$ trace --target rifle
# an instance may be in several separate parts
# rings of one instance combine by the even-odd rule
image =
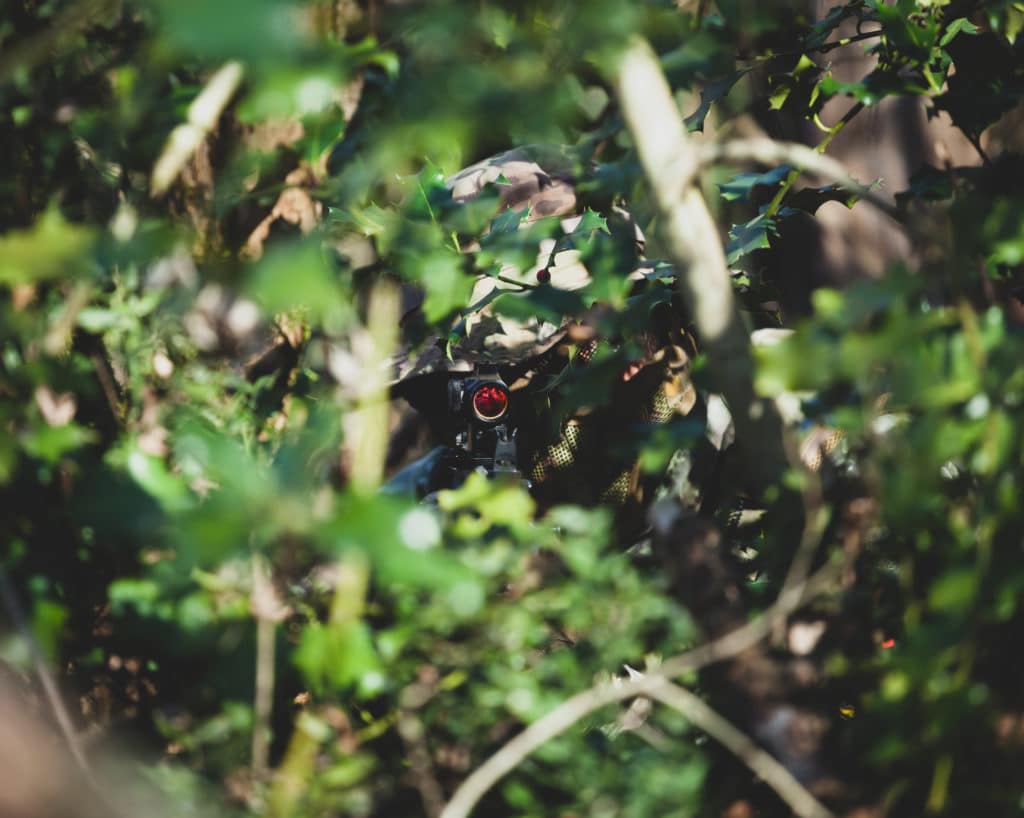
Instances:
[[[447,422],[443,425],[454,430],[449,443],[435,448],[425,456],[404,467],[386,483],[384,490],[414,494],[429,500],[437,491],[458,488],[471,473],[478,472],[489,478],[514,478],[530,486],[520,470],[517,440],[518,432],[514,419],[510,389],[496,368],[478,365],[469,372],[449,373],[445,383]]]

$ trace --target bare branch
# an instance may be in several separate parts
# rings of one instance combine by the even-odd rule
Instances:
[[[783,621],[805,601],[832,583],[839,574],[839,567],[830,564],[822,568],[804,583],[787,591],[758,619],[712,642],[667,661],[643,677],[597,685],[570,698],[529,726],[502,747],[470,775],[457,790],[439,818],[466,818],[481,798],[500,780],[543,744],[556,737],[591,713],[607,705],[642,695],[652,696],[668,677],[677,676],[732,657],[754,645],[771,632],[779,621]]]
[[[660,231],[671,260],[680,272],[680,289],[690,310],[716,386],[730,408],[751,489],[762,490],[777,481],[787,467],[781,422],[773,404],[755,395],[748,330],[739,311],[718,230],[700,192],[692,184],[701,159],[697,147],[684,131],[682,118],[655,55],[645,40],[633,37],[620,58],[614,82],[615,95],[632,138],[658,215]]]
[[[650,697],[661,702],[683,714],[689,721],[715,739],[741,760],[782,798],[800,818],[834,818],[834,814],[826,808],[778,761],[755,744],[753,740],[691,692],[666,680],[649,691]]]
[[[153,197],[162,196],[178,177],[194,153],[210,133],[214,130],[221,115],[242,82],[244,71],[242,64],[236,61],[229,61],[213,74],[202,91],[190,105],[186,121],[174,129],[169,136],[162,152],[151,171],[150,190]]]
[[[870,187],[863,184],[852,177],[841,162],[811,147],[798,143],[774,141],[768,138],[751,138],[701,145],[698,149],[698,164],[703,167],[719,161],[732,162],[753,162],[764,165],[790,164],[799,171],[811,173],[827,181],[841,186],[895,219],[899,214],[893,204]]]
[[[251,606],[257,630],[251,761],[253,775],[258,781],[267,774],[271,734],[271,725],[275,679],[275,647],[276,621],[280,607],[264,562],[259,556],[254,556],[252,561],[253,579]]]

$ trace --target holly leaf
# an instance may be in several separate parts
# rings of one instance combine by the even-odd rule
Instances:
[[[927,94],[930,90],[927,83],[910,75],[897,74],[886,70],[876,70],[859,82],[840,82],[828,75],[818,83],[819,94],[823,100],[839,94],[847,95],[869,107],[875,105],[887,96],[910,96]]]
[[[91,229],[67,222],[56,207],[50,206],[31,228],[10,231],[0,236],[0,284],[11,285],[30,283],[68,275],[82,268],[86,257],[93,245],[95,237]]]
[[[773,110],[789,110],[800,116],[804,116],[813,111],[818,103],[819,90],[817,80],[821,73],[821,68],[804,53],[791,72],[775,76],[769,98],[769,107]]]
[[[980,31],[979,27],[970,22],[967,18],[957,18],[948,25],[945,32],[939,42],[940,47],[945,47],[960,33],[968,35],[975,35]]]
[[[939,30],[939,22],[934,16],[923,18],[916,16],[912,17],[912,13],[916,11],[916,4],[912,1],[901,0],[895,6],[891,6],[880,0],[870,0],[869,5],[874,11],[877,19],[882,25],[884,38],[900,51],[909,56],[927,58],[930,51],[936,44]]]
[[[555,216],[535,221],[519,229],[495,230],[492,226],[492,231],[481,239],[481,249],[476,255],[476,265],[478,269],[484,269],[496,263],[508,265],[520,271],[528,271],[537,261],[541,243],[545,238],[549,238],[561,232],[560,219]],[[517,217],[512,217],[504,226],[508,228]],[[517,211],[524,216],[525,211]]]
[[[846,4],[831,8],[827,15],[813,25],[806,36],[804,43],[807,50],[815,50],[824,45],[829,36],[844,20],[857,15],[857,11]]]
[[[732,266],[741,258],[759,249],[765,249],[769,247],[769,231],[775,233],[775,220],[760,213],[756,217],[744,223],[735,225],[729,230],[730,242],[726,245],[727,263]]]
[[[953,192],[952,183],[949,174],[933,166],[925,164],[912,175],[907,189],[896,194],[897,205],[904,206],[911,198],[926,201],[938,201],[949,199]]]
[[[700,94],[701,102],[697,109],[683,120],[689,131],[703,131],[704,122],[711,108],[712,104],[725,97],[740,78],[746,74],[749,69],[744,69],[712,83],[701,90]]]
[[[584,212],[579,223],[573,231],[573,234],[589,235],[595,231],[601,231],[607,234],[611,234],[607,225],[607,219],[588,207]]]
[[[825,203],[831,201],[838,201],[850,209],[860,199],[859,195],[839,185],[835,184],[816,188],[811,187],[803,188],[788,195],[785,200],[788,209],[814,213]],[[872,186],[877,185],[876,181]]]
[[[776,187],[790,172],[793,168],[788,165],[782,165],[760,173],[742,173],[735,176],[727,182],[719,184],[720,194],[728,201],[749,201],[752,192],[755,187]]]
[[[585,306],[581,294],[577,291],[568,291],[549,286],[533,288],[525,293],[513,293],[505,290],[493,303],[493,311],[497,314],[520,320],[535,318],[557,325],[562,323],[564,316],[581,314]]]
[[[516,232],[529,213],[529,206],[521,210],[507,209],[497,216],[491,223],[491,235],[512,233]]]
[[[464,273],[461,257],[453,253],[435,252],[422,257],[417,261],[415,270],[416,278],[426,289],[426,295],[422,307],[425,319],[432,323],[439,321],[455,311],[465,307],[472,293],[474,279]]]

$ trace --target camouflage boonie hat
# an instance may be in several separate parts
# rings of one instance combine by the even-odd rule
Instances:
[[[528,210],[524,226],[542,218],[562,217],[561,228],[567,236],[580,222],[575,175],[580,168],[567,151],[549,146],[529,146],[508,151],[477,163],[451,176],[445,183],[456,202],[467,202],[481,194],[488,185],[498,183],[502,210]],[[468,371],[478,364],[500,365],[521,363],[544,354],[565,337],[564,327],[537,319],[518,320],[484,307],[466,317],[461,338],[449,351],[435,343],[414,356],[402,354],[396,362],[396,383],[430,373]],[[511,265],[503,265],[499,271],[501,279],[488,275],[478,275],[469,301],[470,305],[485,302],[495,290],[516,290],[516,283],[536,285],[539,271],[546,270],[549,286],[568,291],[582,289],[592,280],[589,272],[574,249],[554,250],[557,239],[550,238],[539,241],[534,264],[524,270]]]

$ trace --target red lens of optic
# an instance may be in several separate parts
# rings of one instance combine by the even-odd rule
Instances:
[[[487,384],[478,388],[473,394],[472,403],[474,411],[480,419],[490,421],[497,420],[507,411],[509,403],[509,395],[503,387],[491,384]]]

